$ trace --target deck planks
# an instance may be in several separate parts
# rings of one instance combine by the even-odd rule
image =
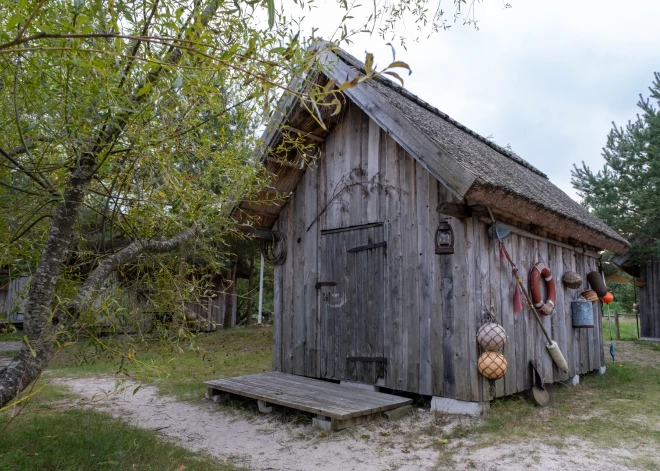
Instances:
[[[260,374],[206,381],[204,384],[211,389],[259,400],[274,404],[341,420],[372,414],[401,407],[412,403],[412,399],[347,386],[315,379],[278,372],[266,372]]]

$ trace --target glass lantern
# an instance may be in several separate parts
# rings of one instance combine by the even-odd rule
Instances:
[[[446,219],[439,222],[436,232],[435,239],[435,254],[454,254],[454,236],[453,229],[449,223]]]

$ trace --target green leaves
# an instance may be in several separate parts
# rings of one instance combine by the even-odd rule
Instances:
[[[368,76],[371,75],[373,67],[374,57],[372,53],[366,53],[365,66],[365,71]]]
[[[21,13],[18,13],[14,14],[10,17],[4,27],[8,30],[14,29],[15,28],[21,24],[26,20],[25,16]]]
[[[135,95],[139,97],[142,96],[150,92],[152,88],[151,82],[146,82],[138,91]]]
[[[650,98],[639,100],[638,105],[641,111],[636,120],[630,122],[624,127],[614,126],[609,134],[602,154],[605,160],[605,166],[600,170],[594,171],[583,163],[581,167],[574,165],[571,183],[583,200],[583,204],[593,211],[595,215],[606,222],[632,243],[633,261],[642,262],[654,257],[660,257],[660,114],[657,109],[660,104],[660,73],[656,73],[650,91]],[[655,100],[655,107],[650,100]]]
[[[388,69],[393,68],[404,68],[408,70],[408,74],[409,76],[412,72],[408,64],[402,61],[395,61],[391,63],[387,66]]]
[[[268,21],[269,29],[272,29],[274,25],[275,21],[275,1],[273,0],[266,0],[267,7],[268,13]]]

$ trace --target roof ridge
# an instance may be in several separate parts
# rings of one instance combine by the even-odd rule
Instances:
[[[379,82],[392,89],[398,93],[458,128],[497,151],[501,154],[542,177],[549,180],[547,175],[538,169],[514,152],[503,147],[497,144],[491,140],[481,135],[455,120],[448,115],[417,96],[403,87],[380,75],[376,75],[375,79]],[[352,67],[358,68],[361,72],[365,73],[364,64],[356,58],[342,49],[337,47],[338,57]]]

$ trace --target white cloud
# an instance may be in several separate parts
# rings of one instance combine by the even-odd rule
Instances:
[[[660,69],[660,28],[660,0],[613,1],[609,0],[510,0],[514,8],[504,10],[499,0],[485,0],[477,9],[480,31],[459,25],[416,43],[409,43],[407,51],[399,47],[396,57],[409,63],[414,74],[406,78],[406,88],[467,126],[484,135],[493,134],[496,142],[503,145],[510,144],[517,153],[549,175],[551,180],[570,195],[576,197],[570,185],[570,172],[573,163],[584,161],[594,168],[604,164],[600,154],[613,120],[621,125],[635,117],[638,94],[645,93],[651,82],[653,72]],[[376,62],[382,66],[392,57],[389,48],[379,37],[362,35],[347,50],[363,59],[365,50],[376,53]],[[328,36],[338,21],[334,2],[329,2],[308,16],[306,24],[320,27],[319,35]],[[363,13],[368,15],[366,4]]]

